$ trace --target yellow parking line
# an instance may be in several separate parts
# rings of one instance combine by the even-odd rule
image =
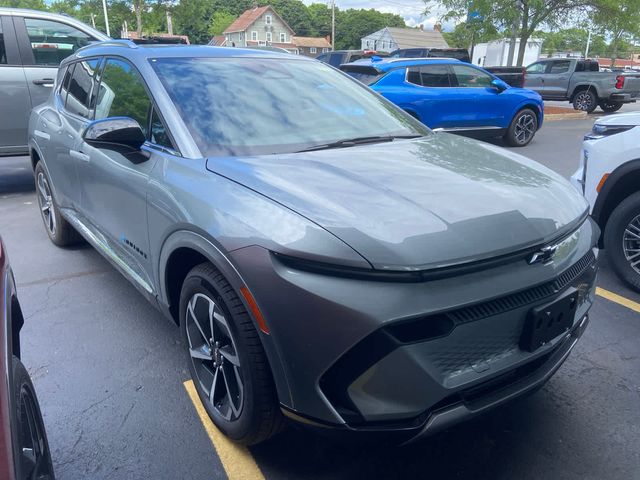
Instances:
[[[257,465],[251,454],[246,448],[236,444],[231,441],[213,424],[199,398],[192,380],[187,380],[183,384],[209,437],[228,476],[229,480],[264,480],[264,476]]]
[[[624,297],[604,289],[597,287],[596,290],[596,294],[610,301],[617,303],[630,309],[636,312],[640,313],[640,304]]]

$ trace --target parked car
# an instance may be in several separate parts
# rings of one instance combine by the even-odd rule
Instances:
[[[70,17],[40,11],[9,8],[0,8],[0,91],[4,92],[0,117],[0,156],[28,154],[27,133],[29,114],[32,108],[44,102],[49,97],[60,61],[80,48],[93,42],[109,39],[106,35]]]
[[[640,113],[632,112],[604,117],[596,120],[592,132],[585,136],[579,168],[571,178],[572,182],[590,203],[592,216],[603,232],[600,243],[604,248],[613,269],[624,282],[636,290],[640,292]]]
[[[301,57],[254,50],[201,47],[139,47],[104,43],[82,49],[64,61],[50,100],[32,112],[29,139],[45,232],[56,245],[66,246],[82,236],[128,278],[152,303],[180,325],[191,374],[202,403],[215,424],[233,440],[252,445],[279,431],[283,417],[339,432],[379,433],[390,440],[412,440],[472,417],[542,385],[563,362],[585,328],[594,292],[598,229],[588,217],[586,202],[567,181],[541,165],[493,145],[430,130],[379,95],[323,63]],[[86,85],[83,94],[69,89],[71,84]]]
[[[463,48],[409,48],[405,49],[397,49],[389,54],[389,58],[453,58],[467,63],[471,63],[471,61],[468,50]]]
[[[529,144],[543,123],[544,105],[539,95],[533,91],[511,87],[493,75],[480,68],[451,59],[373,59],[360,61],[340,66],[343,71],[364,83],[431,128],[442,129],[465,135],[503,137],[509,145],[520,147]]]
[[[598,61],[591,60],[583,60],[572,58],[557,58],[542,60],[529,65],[526,70],[525,87],[537,92],[546,100],[556,100],[572,102],[575,109],[591,113],[599,106],[604,112],[616,112],[625,103],[635,102],[640,95],[640,73],[600,72]]]
[[[352,62],[364,58],[368,58],[374,55],[379,55],[378,53],[372,50],[337,50],[317,55],[316,59],[329,64],[337,68],[342,64]]]
[[[0,237],[0,371],[2,375],[0,382],[0,478],[4,480],[54,480],[54,475],[46,433],[35,390],[26,368],[21,361],[20,334],[24,321],[17,295],[15,281],[4,244]]]

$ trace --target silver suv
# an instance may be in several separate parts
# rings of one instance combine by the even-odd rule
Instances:
[[[27,130],[29,114],[32,108],[46,101],[51,91],[59,64],[65,58],[80,48],[93,42],[107,40],[106,35],[70,17],[32,10],[0,8],[0,156],[27,154]]]
[[[319,61],[271,52],[233,48],[181,46],[146,47],[115,41],[84,48],[63,62],[50,100],[31,114],[29,140],[42,219],[53,243],[65,246],[83,237],[117,267],[152,303],[180,325],[193,381],[209,416],[231,439],[249,444],[264,440],[280,429],[283,417],[341,432],[376,432],[403,442],[442,429],[539,387],[557,370],[584,331],[595,288],[598,227],[587,216],[587,203],[565,180],[533,161],[494,146],[430,130],[358,82]]]

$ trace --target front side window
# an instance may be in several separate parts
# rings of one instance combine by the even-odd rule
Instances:
[[[571,64],[571,60],[562,60],[558,61],[553,61],[549,71],[550,74],[561,74],[569,72]]]
[[[150,134],[149,138],[151,142],[157,145],[168,148],[173,150],[174,147],[163,122],[159,116],[155,108],[154,108],[151,115],[150,128]]]
[[[290,153],[350,138],[404,135],[416,136],[429,135],[428,129],[402,113],[381,97],[322,63],[295,59],[238,58],[158,58],[150,61],[202,153],[207,156],[227,156]]]
[[[108,59],[103,69],[96,107],[95,118],[99,119],[120,116],[129,117],[137,121],[147,136],[148,124],[147,119],[150,111],[151,101],[146,91],[142,78],[136,69],[130,63],[117,59]]]
[[[76,63],[71,76],[67,87],[68,91],[65,104],[65,109],[70,112],[88,119],[92,117],[90,97],[94,88],[94,80],[96,71],[100,64],[100,59],[93,59]]]
[[[62,60],[70,55],[80,48],[90,44],[94,39],[87,34],[71,26],[56,21],[28,18],[24,19],[35,62],[38,65],[46,65],[57,66]]]
[[[458,87],[470,88],[489,87],[494,79],[490,75],[480,70],[470,67],[462,65],[451,65],[454,77]]]
[[[543,62],[539,62],[533,64],[526,68],[526,73],[529,74],[541,74],[545,73],[547,67],[547,63]]]

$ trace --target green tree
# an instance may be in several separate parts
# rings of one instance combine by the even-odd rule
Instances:
[[[314,3],[307,7],[310,16],[311,28],[311,36],[326,36],[331,34],[331,9],[326,4]]]
[[[211,24],[209,28],[209,34],[212,36],[221,35],[228,26],[235,20],[236,16],[229,13],[223,10],[218,11],[214,12],[211,20]]]
[[[47,8],[44,0],[0,0],[0,7],[25,8],[39,10],[46,10]]]
[[[459,48],[469,48],[472,43],[476,44],[486,42],[500,38],[501,36],[495,26],[488,22],[484,22],[476,24],[472,23],[463,22],[456,25],[453,31],[449,32],[443,32],[443,35],[450,47]]]
[[[610,53],[612,60],[612,66],[614,66],[616,60],[621,52],[630,53],[625,51],[631,46],[631,41],[640,34],[640,0],[597,0],[592,16],[593,21],[600,32],[610,38]]]
[[[515,25],[520,43],[517,59],[517,65],[522,65],[528,41],[534,32],[544,25],[550,28],[556,28],[561,24],[565,24],[571,16],[583,11],[593,4],[594,0],[441,0],[437,1],[425,0],[426,11],[430,10],[438,3],[447,9],[446,18],[465,18],[469,12],[477,12],[489,22],[496,26],[510,31]]]
[[[335,49],[359,49],[361,46],[361,38],[385,27],[406,27],[404,19],[398,15],[387,13],[382,13],[373,9],[350,9],[336,12],[336,30]]]

